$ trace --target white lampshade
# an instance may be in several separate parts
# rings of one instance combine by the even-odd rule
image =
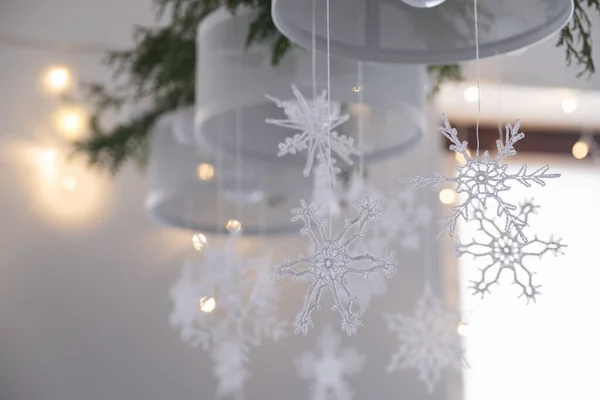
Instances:
[[[407,64],[446,64],[475,59],[474,0],[447,0],[443,1],[407,0],[330,0],[330,50],[332,55],[355,60]],[[525,48],[541,41],[559,30],[570,20],[573,10],[572,0],[478,0],[479,39],[480,57],[484,58]],[[315,1],[316,48],[321,51],[326,51],[326,5],[325,0],[272,0],[272,17],[278,29],[293,42],[305,48],[312,48],[312,2]]]
[[[285,118],[284,111],[264,96],[268,94],[282,100],[294,99],[290,85],[295,84],[307,99],[312,99],[312,63],[311,52],[298,48],[293,48],[276,68],[271,65],[271,43],[255,45],[245,49],[245,40],[249,25],[255,15],[252,11],[240,10],[234,18],[223,8],[206,17],[199,27],[197,38],[198,59],[196,79],[196,128],[197,139],[235,155],[238,144],[235,127],[241,127],[243,134],[241,154],[244,158],[295,165],[300,177],[306,157],[305,153],[277,157],[279,142],[299,132],[264,123],[266,118]],[[418,143],[423,133],[423,119],[426,100],[426,73],[424,67],[376,64],[370,63],[361,65],[353,61],[331,59],[331,100],[341,104],[343,111],[349,113],[352,118],[337,129],[338,133],[354,138],[355,144],[359,143],[359,125],[364,127],[364,154],[366,163],[374,162],[403,153]],[[326,58],[319,52],[316,65],[318,93],[327,88],[326,69]],[[362,71],[362,85],[358,80],[359,67]],[[359,95],[363,97],[360,104]]]
[[[295,168],[269,168],[263,163],[244,161],[238,166],[236,157],[222,155],[219,169],[218,154],[213,150],[189,143],[182,143],[178,140],[182,128],[193,123],[193,115],[187,108],[161,119],[152,132],[148,170],[148,193],[146,199],[146,208],[151,217],[163,224],[208,233],[226,233],[226,223],[231,219],[240,220],[245,235],[297,232],[297,227],[290,222],[290,209],[297,206],[299,198],[311,199],[312,181],[303,179],[291,179],[295,174]]]

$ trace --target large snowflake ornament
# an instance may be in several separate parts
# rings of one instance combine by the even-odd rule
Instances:
[[[285,142],[279,144],[278,156],[295,153],[307,150],[307,159],[303,173],[305,177],[309,176],[316,160],[334,160],[330,155],[329,149],[349,165],[354,164],[350,156],[359,154],[354,147],[353,138],[349,138],[343,135],[339,135],[335,130],[341,124],[349,120],[349,114],[341,114],[341,107],[339,103],[333,103],[329,105],[326,91],[311,101],[307,101],[295,85],[291,85],[296,100],[283,101],[268,95],[267,98],[273,101],[279,107],[283,109],[287,119],[266,119],[267,123],[286,128],[297,130],[302,132],[286,138]],[[332,162],[327,163],[331,169],[331,176],[335,176],[335,170]]]
[[[270,278],[271,274],[268,257],[244,258],[236,252],[236,244],[240,234],[232,233],[222,246],[209,246],[205,248],[203,261],[199,264],[187,263],[179,279],[171,289],[170,295],[175,306],[170,316],[170,322],[172,326],[180,329],[183,340],[195,347],[200,346],[211,354],[216,364],[215,373],[219,378],[219,394],[241,396],[243,392],[243,384],[246,380],[246,362],[250,347],[260,345],[262,338],[267,337],[277,340],[285,335],[285,322],[278,320],[276,313],[276,305],[279,299],[279,292]],[[213,307],[207,307],[210,301]],[[235,369],[236,373],[230,373]]]
[[[527,242],[523,241],[519,232],[516,228],[506,231],[500,228],[495,220],[485,215],[484,209],[476,208],[474,215],[482,239],[465,244],[459,243],[456,247],[457,256],[471,255],[476,259],[486,259],[485,266],[480,268],[480,275],[478,279],[470,282],[475,295],[479,294],[483,297],[488,293],[493,285],[500,283],[501,276],[505,273],[512,277],[512,283],[520,288],[520,297],[525,297],[528,301],[535,301],[540,286],[534,283],[534,273],[525,264],[525,260],[529,257],[541,257],[548,252],[556,255],[561,254],[564,247],[560,239],[556,240],[551,237],[547,240],[543,240],[535,236],[533,240]],[[538,207],[534,205],[531,200],[519,206],[518,218],[527,223],[529,216],[535,213]]]
[[[301,256],[293,261],[289,259],[275,268],[273,279],[279,282],[286,276],[290,276],[294,280],[304,277],[309,277],[311,282],[304,299],[303,305],[294,322],[295,333],[307,334],[308,329],[314,326],[311,316],[312,312],[321,308],[320,301],[325,288],[331,292],[334,304],[332,310],[340,312],[342,319],[341,328],[349,335],[356,334],[358,327],[362,326],[360,311],[355,309],[356,295],[350,292],[347,283],[347,275],[359,275],[365,280],[369,280],[371,274],[380,273],[390,279],[396,271],[397,262],[393,252],[384,251],[378,256],[374,256],[368,251],[355,253],[353,248],[359,240],[363,240],[366,223],[374,221],[381,212],[377,207],[377,202],[372,202],[368,198],[361,204],[355,201],[354,205],[358,211],[358,215],[352,219],[346,219],[342,230],[334,235],[327,228],[327,222],[318,216],[320,206],[313,203],[309,205],[301,199],[301,207],[292,210],[292,222],[302,221],[304,225],[299,233],[309,238],[313,247],[312,255],[308,257]]]
[[[310,400],[351,400],[354,396],[344,377],[355,375],[362,371],[365,359],[363,355],[359,354],[354,348],[349,348],[341,349],[341,338],[333,332],[332,328],[328,328],[321,335],[318,341],[319,355],[312,352],[308,352],[304,354],[296,360],[299,375],[303,378],[307,380],[313,381],[310,387]]]
[[[517,181],[526,187],[530,187],[534,183],[544,187],[546,179],[558,178],[561,174],[547,173],[550,166],[546,165],[528,174],[527,165],[523,165],[514,175],[507,172],[508,165],[502,163],[506,157],[516,155],[515,144],[526,136],[519,131],[520,123],[518,119],[513,127],[507,123],[505,133],[505,139],[496,141],[498,153],[493,159],[487,150],[480,156],[471,157],[467,149],[468,142],[459,140],[457,130],[450,125],[444,113],[442,114],[444,126],[437,129],[452,143],[448,148],[465,158],[465,164],[457,167],[457,176],[453,178],[447,178],[438,172],[429,177],[418,176],[406,179],[401,179],[400,182],[412,182],[415,189],[429,185],[435,190],[439,190],[446,183],[457,183],[456,193],[465,193],[466,199],[461,203],[451,208],[454,214],[440,221],[441,226],[440,239],[446,234],[453,237],[457,221],[461,217],[468,221],[470,211],[478,204],[487,209],[487,199],[494,199],[497,204],[497,216],[505,216],[506,223],[504,230],[508,231],[513,227],[523,241],[528,240],[523,233],[523,227],[527,224],[517,216],[517,206],[506,202],[500,195],[511,188],[506,184],[510,181]]]
[[[429,393],[433,392],[437,383],[441,377],[441,370],[448,367],[459,371],[462,367],[463,353],[462,343],[457,331],[457,327],[460,320],[457,314],[445,311],[441,300],[434,295],[430,284],[426,282],[423,294],[418,301],[414,315],[394,314],[383,314],[389,329],[397,333],[400,344],[399,349],[394,353],[386,370],[390,373],[402,369],[414,368],[418,370],[420,380],[424,382]]]

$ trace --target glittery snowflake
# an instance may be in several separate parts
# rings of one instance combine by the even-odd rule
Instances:
[[[277,340],[285,335],[285,322],[279,320],[276,315],[276,307],[279,297],[279,292],[270,278],[269,260],[265,257],[249,258],[240,256],[235,250],[239,234],[234,233],[229,236],[222,246],[207,246],[204,251],[204,259],[200,265],[189,263],[185,266],[179,279],[170,291],[174,307],[170,317],[171,326],[180,328],[182,339],[195,347],[200,346],[211,355],[217,364],[215,370],[219,380],[220,393],[240,397],[245,380],[246,372],[242,370],[235,374],[222,372],[245,367],[250,347],[259,345],[263,336]]]
[[[377,202],[372,202],[367,198],[363,204],[353,203],[359,213],[354,219],[346,219],[342,230],[333,236],[330,229],[326,229],[328,223],[318,216],[319,206],[314,203],[308,204],[301,199],[301,207],[292,210],[292,222],[301,221],[305,224],[299,233],[309,238],[313,246],[312,256],[307,257],[301,256],[295,260],[289,260],[276,266],[273,279],[280,281],[286,276],[291,276],[293,280],[304,277],[309,277],[311,282],[304,299],[303,305],[294,322],[295,332],[306,334],[309,328],[313,327],[312,312],[321,308],[320,302],[324,289],[330,290],[333,298],[333,310],[339,312],[342,317],[341,328],[349,335],[356,334],[358,327],[362,326],[361,312],[353,306],[358,297],[349,291],[346,279],[348,275],[359,275],[367,281],[372,273],[380,273],[389,278],[393,276],[397,262],[394,257],[394,253],[385,251],[379,256],[373,256],[368,251],[353,254],[353,245],[363,237],[366,224],[374,221],[381,212],[377,207]],[[305,268],[299,267],[306,264]]]
[[[486,259],[486,266],[480,268],[480,279],[471,282],[471,287],[475,294],[479,294],[483,297],[490,292],[491,285],[498,284],[503,273],[509,274],[512,278],[512,283],[520,288],[521,292],[519,297],[525,297],[528,301],[534,301],[539,293],[539,286],[534,283],[534,274],[525,264],[525,260],[529,257],[540,257],[549,252],[555,255],[562,254],[562,249],[567,246],[562,244],[560,239],[554,240],[551,236],[549,240],[539,239],[536,235],[532,241],[523,242],[517,230],[505,231],[499,227],[495,220],[486,216],[484,210],[477,208],[474,213],[479,232],[481,232],[482,240],[475,240],[467,244],[458,244],[456,248],[457,256],[472,255],[475,259],[482,258]],[[529,201],[519,206],[519,218],[527,223],[529,216],[535,213],[538,207]]]
[[[330,327],[321,334],[318,343],[319,355],[312,352],[305,353],[300,358],[296,359],[296,363],[298,370],[300,376],[307,380],[313,381],[310,387],[310,400],[350,400],[354,397],[352,392],[344,378],[346,376],[352,376],[357,374],[362,371],[364,362],[364,356],[360,354],[353,348],[340,349],[341,339]]]
[[[418,370],[420,380],[424,382],[429,393],[433,392],[437,383],[441,377],[441,370],[449,367],[460,371],[462,367],[463,351],[460,337],[457,332],[457,328],[460,318],[454,313],[445,311],[441,300],[434,295],[430,284],[426,283],[423,294],[418,301],[414,315],[394,314],[388,314],[384,315],[388,328],[398,334],[400,345],[397,351],[393,355],[387,369],[389,373],[402,369],[414,368]]]
[[[349,114],[341,114],[341,107],[339,103],[333,103],[329,105],[326,91],[311,101],[307,101],[297,87],[292,85],[292,90],[297,100],[282,101],[267,94],[267,98],[273,101],[279,107],[283,109],[287,119],[266,119],[267,123],[300,131],[302,132],[286,138],[285,142],[279,144],[278,156],[293,154],[307,149],[307,159],[303,173],[305,177],[309,175],[316,160],[327,160],[334,158],[329,156],[329,149],[347,163],[351,165],[353,162],[350,156],[357,155],[358,151],[354,148],[353,139],[337,133],[335,129],[343,123],[349,120]],[[335,171],[331,170],[331,175],[335,177]]]
[[[471,157],[467,149],[468,143],[458,139],[457,130],[450,125],[443,113],[444,126],[437,129],[452,143],[448,148],[465,158],[465,164],[457,167],[458,175],[454,178],[446,178],[439,172],[429,177],[418,176],[400,181],[414,183],[415,189],[432,184],[433,190],[438,190],[446,183],[457,183],[456,193],[465,193],[466,199],[461,203],[451,208],[454,214],[440,221],[442,227],[439,236],[440,240],[446,233],[453,237],[457,221],[461,217],[468,221],[470,211],[475,205],[480,204],[483,208],[487,208],[487,199],[496,200],[498,217],[505,216],[506,224],[504,230],[508,231],[513,227],[522,239],[527,240],[522,230],[526,223],[516,215],[517,206],[506,202],[501,196],[502,192],[510,190],[509,181],[516,181],[529,188],[534,183],[544,187],[546,179],[557,178],[561,174],[547,173],[550,166],[546,165],[528,174],[527,165],[523,165],[515,174],[507,173],[508,165],[502,163],[506,157],[513,156],[517,153],[513,146],[526,135],[519,131],[520,123],[518,119],[513,127],[507,123],[505,133],[505,140],[496,140],[498,153],[493,159],[486,150],[482,156]]]

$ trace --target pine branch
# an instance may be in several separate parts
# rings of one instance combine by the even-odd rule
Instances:
[[[600,14],[600,0],[574,0],[574,10],[572,19],[561,31],[556,46],[565,48],[566,53],[565,58],[567,65],[570,66],[574,63],[581,69],[577,76],[578,78],[586,74],[588,78],[595,73],[595,66],[592,51],[592,39],[591,34],[592,24],[587,13],[588,9],[593,9]]]
[[[432,82],[429,94],[428,95],[430,98],[437,94],[441,88],[444,83],[461,81],[463,78],[461,69],[461,65],[430,65],[427,69],[431,82]]]

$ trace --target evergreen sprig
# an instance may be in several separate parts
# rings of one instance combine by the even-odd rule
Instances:
[[[271,0],[154,0],[157,20],[168,15],[168,22],[159,28],[136,27],[134,31],[135,44],[130,50],[108,52],[105,64],[114,71],[114,80],[119,83],[110,88],[100,84],[88,84],[84,86],[85,100],[90,104],[93,111],[89,122],[90,136],[84,140],[74,143],[75,152],[86,156],[91,166],[117,173],[123,165],[132,160],[143,166],[147,159],[149,134],[160,117],[181,107],[193,106],[195,100],[196,32],[198,24],[209,14],[224,4],[234,16],[240,6],[252,7],[258,13],[251,23],[246,38],[246,47],[267,41],[272,43],[271,63],[275,67],[291,48],[291,42],[277,30],[271,17]],[[582,69],[577,76],[594,74],[595,68],[592,52],[591,23],[588,14],[589,9],[600,13],[600,0],[574,0],[574,14],[571,22],[560,31],[557,47],[565,47],[567,65],[575,64]],[[151,101],[151,107],[143,113],[109,128],[104,128],[101,122],[105,114],[122,108],[124,104],[145,101]],[[444,82],[463,80],[460,65],[432,65],[427,68],[431,79],[431,94],[437,93]]]

